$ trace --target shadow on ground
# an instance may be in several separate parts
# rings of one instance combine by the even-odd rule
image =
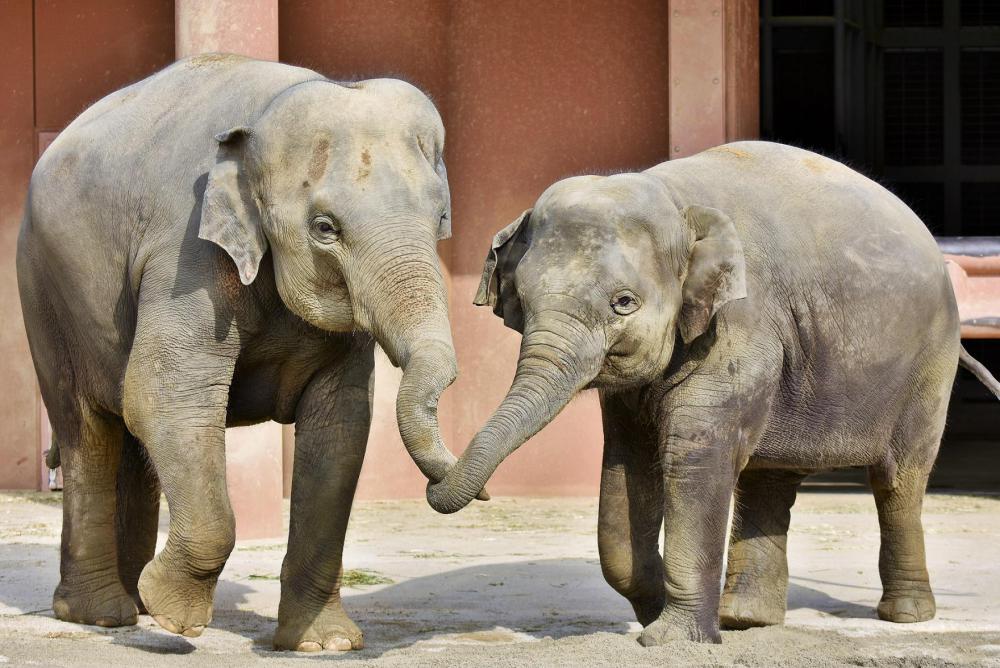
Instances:
[[[366,648],[359,652],[314,655],[318,658],[348,660],[377,658],[387,651],[422,644],[431,651],[453,645],[498,644],[548,638],[557,639],[601,633],[622,634],[638,630],[630,606],[604,582],[598,562],[584,559],[557,559],[470,566],[367,591],[345,590],[345,608],[365,632]],[[80,626],[76,628],[108,637],[113,644],[157,655],[185,655],[219,642],[232,646],[232,635],[241,636],[239,643],[261,656],[289,656],[271,651],[271,641],[277,619],[248,608],[257,590],[239,581],[221,580],[217,591],[215,615],[210,630],[203,638],[191,640],[165,632],[143,615],[138,626],[113,629]],[[874,608],[838,600],[811,587],[792,582],[789,588],[789,609],[814,608],[839,617],[874,618]],[[73,627],[66,624],[65,638],[73,636]],[[27,602],[5,601],[8,606]],[[40,615],[52,617],[50,609]]]

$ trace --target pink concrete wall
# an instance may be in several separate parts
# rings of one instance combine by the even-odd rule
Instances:
[[[35,157],[32,7],[30,2],[5,2],[0,5],[0,41],[5,52],[0,62],[0,86],[4,100],[0,107],[0,314],[0,413],[0,488],[36,488],[40,463],[37,444],[39,440],[38,403],[35,376],[25,336],[16,281],[15,264],[16,243],[28,181]]]

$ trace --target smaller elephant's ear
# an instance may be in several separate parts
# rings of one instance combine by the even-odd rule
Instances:
[[[491,305],[495,314],[503,319],[506,326],[519,331],[523,328],[523,315],[512,278],[514,270],[528,246],[519,237],[518,233],[524,224],[530,217],[532,209],[528,209],[495,235],[485,261],[480,285],[473,303],[478,306]]]
[[[688,206],[682,213],[692,232],[693,244],[689,255],[688,266],[682,289],[683,300],[678,325],[684,342],[689,343],[707,330],[712,319],[721,307],[727,303],[747,296],[743,248],[732,220],[724,213],[716,209],[699,206]]]
[[[436,165],[435,170],[439,177],[443,182],[445,191],[446,201],[446,211],[440,222],[437,235],[437,240],[446,240],[452,237],[451,220],[451,201],[446,169],[443,158],[439,158]]]
[[[254,280],[261,260],[268,247],[267,241],[262,229],[260,211],[251,192],[246,171],[247,167],[251,129],[241,126],[216,135],[219,145],[216,164],[210,170],[203,198],[199,234],[199,238],[214,242],[225,250],[236,264],[242,283],[247,286]]]

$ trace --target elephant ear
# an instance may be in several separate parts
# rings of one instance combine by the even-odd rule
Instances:
[[[683,300],[678,325],[684,342],[689,343],[704,333],[720,308],[728,302],[746,297],[745,262],[742,245],[732,220],[724,213],[716,209],[700,206],[688,206],[682,213],[691,230],[694,241],[691,248],[686,275],[682,289]]]
[[[251,192],[247,171],[248,155],[250,150],[251,130],[245,127],[237,127],[214,136],[219,145],[216,164],[210,170],[203,198],[198,238],[214,242],[225,250],[236,264],[242,283],[248,286],[257,274],[260,262],[268,247],[267,241],[262,229],[260,210]]]
[[[441,219],[437,235],[437,240],[445,240],[450,239],[452,235],[451,224],[451,203],[449,186],[447,176],[447,171],[444,163],[443,158],[439,157],[436,164],[435,170],[440,179],[443,181],[446,199],[446,209],[445,214]]]
[[[503,319],[505,326],[519,331],[523,331],[523,314],[513,279],[514,270],[527,249],[527,244],[519,233],[523,225],[529,220],[532,209],[528,209],[495,235],[485,261],[480,285],[473,303],[478,306],[491,305],[495,314]]]

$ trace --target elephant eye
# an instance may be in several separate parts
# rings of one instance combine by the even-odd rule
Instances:
[[[640,303],[637,297],[629,291],[625,291],[616,295],[611,302],[611,307],[618,315],[627,315],[635,312],[640,307]]]
[[[320,242],[329,243],[339,240],[341,229],[339,223],[327,215],[318,215],[312,221],[311,227],[314,235]]]

